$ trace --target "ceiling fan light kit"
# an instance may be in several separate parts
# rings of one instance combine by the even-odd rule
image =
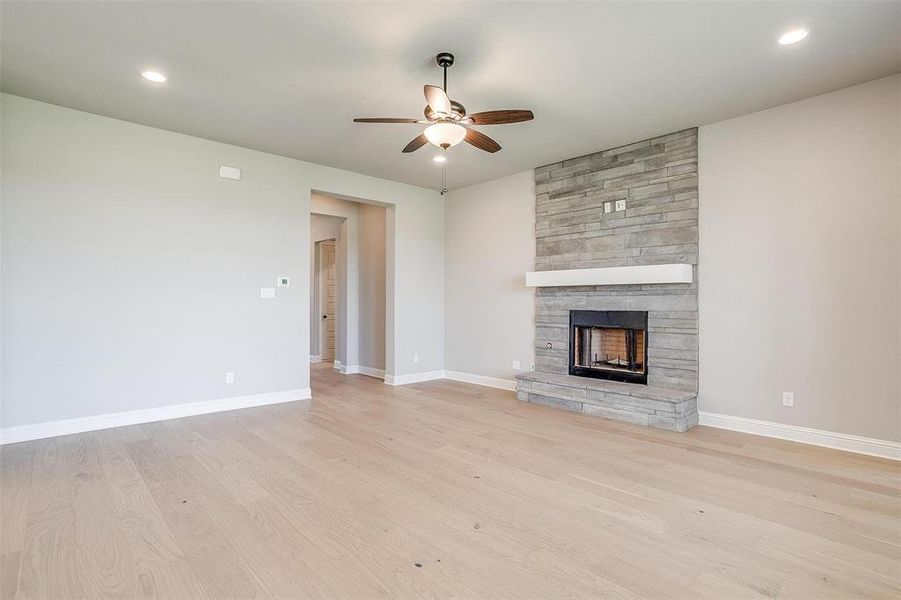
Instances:
[[[464,127],[456,123],[444,122],[440,122],[429,126],[424,130],[424,134],[429,142],[446,150],[448,148],[458,144],[465,138],[467,131]]]
[[[507,124],[528,121],[535,118],[530,110],[500,110],[483,112],[467,115],[465,107],[460,103],[449,98],[447,94],[447,69],[454,64],[454,55],[443,51],[436,56],[436,62],[443,70],[443,87],[424,85],[424,93],[427,104],[424,111],[425,120],[398,118],[356,118],[354,122],[367,123],[383,123],[424,124],[428,125],[422,133],[408,143],[402,152],[410,153],[429,143],[446,150],[464,141],[477,148],[490,153],[498,152],[502,148],[496,141],[472,127],[474,125],[484,125]]]

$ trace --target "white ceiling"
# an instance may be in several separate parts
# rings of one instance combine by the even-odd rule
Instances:
[[[423,186],[440,188],[440,169],[430,160],[437,152],[431,145],[407,156],[400,151],[419,132],[418,125],[367,125],[351,123],[354,116],[419,117],[424,106],[422,84],[440,84],[441,72],[433,62],[437,51],[453,51],[458,61],[449,71],[449,93],[471,112],[503,108],[530,108],[537,117],[530,123],[481,128],[505,148],[492,156],[463,144],[449,150],[448,186],[459,187],[629,142],[766,108],[901,71],[901,2],[528,3],[417,3],[413,4],[246,2],[18,2],[2,1],[2,91],[117,118]],[[797,25],[811,28],[810,38],[794,46],[779,46],[775,40],[784,30]],[[167,84],[155,85],[140,79],[139,71],[152,66],[170,76]]]

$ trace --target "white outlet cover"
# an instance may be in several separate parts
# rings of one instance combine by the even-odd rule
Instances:
[[[615,204],[615,210],[617,211],[621,211],[626,209],[626,200],[617,200]]]
[[[228,384],[233,384],[235,380],[235,373],[233,372],[226,372],[225,375],[225,382]]]
[[[275,299],[275,288],[260,288],[260,299]]]
[[[783,392],[783,406],[792,407],[794,401],[793,392]]]
[[[413,354],[412,359],[414,364],[415,363],[419,363],[420,359],[419,354]]]
[[[521,364],[519,360],[513,360],[512,363],[512,369],[515,370],[520,370],[521,366]]]
[[[604,205],[604,213],[608,213],[612,212],[612,203],[610,202],[605,202]]]

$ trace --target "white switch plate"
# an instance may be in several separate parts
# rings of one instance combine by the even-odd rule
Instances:
[[[275,299],[275,288],[260,288],[260,299]]]
[[[226,384],[233,384],[235,380],[235,373],[230,371],[225,373],[225,380]]]
[[[783,392],[783,406],[790,407],[794,406],[794,398],[792,392]]]
[[[604,205],[604,213],[608,213],[612,212],[612,203],[610,202],[605,202]]]
[[[535,371],[535,364],[536,363],[532,362],[530,364],[530,371]]]
[[[621,211],[626,209],[626,200],[617,200],[615,204],[615,210],[617,211]]]
[[[240,169],[233,167],[224,166],[220,166],[219,171],[219,175],[221,178],[235,180],[241,180],[241,173]]]
[[[521,364],[519,360],[513,360],[512,363],[512,369],[515,370],[520,370],[521,366]]]
[[[419,354],[413,354],[412,359],[413,363],[418,363],[420,362],[420,358]]]

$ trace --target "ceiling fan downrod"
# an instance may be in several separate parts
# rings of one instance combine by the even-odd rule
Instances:
[[[447,92],[447,69],[454,64],[454,55],[448,52],[443,52],[436,55],[436,62],[443,70],[443,88],[446,94]]]

